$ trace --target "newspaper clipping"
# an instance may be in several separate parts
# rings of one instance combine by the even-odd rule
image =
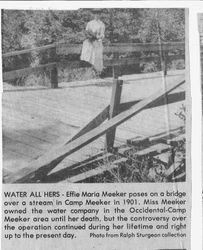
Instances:
[[[66,250],[125,250],[190,249],[190,126],[190,94],[188,48],[188,9],[178,8],[81,8],[74,10],[35,10],[1,9],[3,88],[2,106],[3,166],[2,250]]]

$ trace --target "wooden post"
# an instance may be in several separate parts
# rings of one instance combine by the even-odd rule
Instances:
[[[163,65],[164,69],[163,67],[164,75],[165,77],[167,74],[167,55],[168,55],[167,51],[165,51],[163,52],[163,56],[164,64],[163,62],[164,67]]]
[[[159,21],[157,21],[157,31],[158,35],[159,47],[160,60],[161,64],[161,70],[163,71],[164,75],[165,77],[167,73],[167,68],[166,53],[163,48],[163,46],[161,36],[161,29]],[[156,16],[157,14],[157,20],[159,20],[159,15],[157,11]]]
[[[119,109],[121,96],[122,90],[123,80],[119,80],[118,77],[118,69],[119,68],[115,67],[113,69],[113,78],[114,76],[113,83],[112,92],[110,104],[109,115],[109,120],[118,114],[119,114]],[[106,143],[105,147],[107,152],[112,151],[112,150],[114,143],[115,138],[116,128],[113,128],[106,133]]]
[[[58,88],[58,72],[57,67],[56,67],[52,69],[51,72],[51,78],[50,76],[51,80],[51,88]]]
[[[159,54],[160,56],[161,70],[162,71],[163,71],[165,77],[167,74],[167,52],[166,52],[162,50],[162,46],[160,46]]]
[[[51,70],[51,88],[58,88],[58,71],[57,66]],[[53,59],[56,63],[57,57],[56,47],[53,48],[52,61]]]

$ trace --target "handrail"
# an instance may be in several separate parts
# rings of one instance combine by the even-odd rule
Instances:
[[[160,59],[165,76],[167,72],[167,60],[171,58],[177,59],[184,58],[184,54],[179,53],[179,54],[170,55],[169,51],[174,51],[179,50],[184,51],[185,47],[185,43],[181,42],[168,42],[160,44],[156,43],[120,43],[104,44],[104,53],[112,53],[113,57],[108,58],[104,58],[104,65],[107,66],[118,67],[122,65],[128,65],[137,64],[141,62],[146,62],[152,60],[156,61]],[[28,53],[35,51],[41,51],[50,49],[54,49],[53,54],[54,57],[61,56],[65,56],[71,54],[79,54],[81,51],[82,44],[70,44],[62,42],[57,42],[59,43],[55,43],[39,47],[33,48],[17,51],[10,52],[3,54],[3,58],[7,58],[12,56],[16,56]],[[29,67],[11,71],[3,72],[3,77],[4,81],[13,79],[36,72],[43,71],[47,69],[51,71],[51,86],[57,89],[58,85],[58,76],[57,69],[58,65],[57,60],[55,62],[49,63],[43,65],[39,65],[34,67]],[[131,57],[114,57],[115,54],[130,53],[134,52],[155,52],[159,55],[150,55],[142,57],[141,56]],[[67,62],[67,66],[68,65],[79,67],[81,66],[81,62],[77,61],[71,61]],[[118,77],[114,74],[114,78]]]
[[[125,52],[130,49],[134,51],[158,51],[161,45],[162,50],[184,49],[185,43],[183,42],[169,42],[160,44],[156,43],[120,43],[104,44],[104,52],[114,52],[116,48],[117,50],[118,48],[118,52],[122,52],[119,50],[125,48]],[[35,51],[40,51],[49,49],[54,48],[59,49],[63,46],[65,46],[67,50],[73,53],[76,52],[81,48],[82,44],[71,44],[59,42],[60,43],[55,43],[39,47],[38,47],[27,49],[17,51],[13,51],[5,53],[2,56],[3,58],[25,54]]]
[[[24,75],[24,76],[32,73],[41,72],[46,70],[50,70],[57,67],[57,64],[55,63],[47,63],[49,64],[44,64],[33,67],[29,67],[21,69],[15,70],[10,71],[6,72],[3,73],[3,79],[6,81],[12,80],[20,77]]]
[[[56,47],[56,43],[54,43],[52,44],[43,46],[39,47],[38,47],[27,49],[17,51],[13,51],[9,52],[3,54],[2,57],[5,58],[7,57],[20,55],[29,53],[35,51],[40,51],[45,50]]]

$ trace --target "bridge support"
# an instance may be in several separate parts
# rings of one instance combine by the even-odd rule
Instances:
[[[165,77],[167,74],[167,52],[166,51],[162,51],[161,60],[162,70],[164,74]]]
[[[52,69],[50,74],[51,76],[50,75],[51,80],[50,78],[51,82],[51,88],[58,88],[58,72],[57,67],[56,67]]]
[[[50,73],[51,83],[51,88],[58,88],[58,72],[57,63],[56,63],[56,67],[53,68]],[[53,51],[52,55],[52,59],[54,62],[57,62],[57,54],[56,47],[54,47],[52,53]]]
[[[112,91],[111,99],[110,103],[109,114],[109,120],[118,114],[119,114],[119,109],[121,96],[122,90],[123,80],[119,80],[118,77],[118,68],[114,68],[114,75]],[[113,145],[114,147],[114,142],[115,138],[116,128],[113,128],[107,132],[106,135],[105,149],[109,152],[112,151]]]

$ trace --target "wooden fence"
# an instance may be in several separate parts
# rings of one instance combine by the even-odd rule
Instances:
[[[184,59],[185,57],[185,50],[184,43],[178,42],[174,43],[170,43],[156,44],[148,43],[144,44],[134,43],[121,43],[105,45],[104,48],[104,55],[108,55],[108,58],[104,60],[104,66],[113,68],[113,78],[117,78],[119,74],[118,67],[125,65],[139,64],[142,62],[159,61],[163,70],[165,75],[167,74],[167,65],[169,60]],[[69,55],[79,55],[81,51],[82,45],[78,44],[55,43],[50,45],[18,51],[10,52],[3,54],[3,59],[11,57],[19,56],[25,54],[29,54],[35,52],[40,52],[45,51],[52,50],[52,56],[55,60],[55,62],[48,63],[40,65],[33,67],[29,67],[21,69],[3,72],[3,80],[8,81],[24,76],[34,73],[39,72],[50,71],[51,85],[52,88],[58,88],[58,63],[62,55],[64,58]],[[80,61],[76,61],[65,59],[67,66],[76,67],[84,67],[84,63]],[[137,53],[137,56],[133,55],[133,53]]]

